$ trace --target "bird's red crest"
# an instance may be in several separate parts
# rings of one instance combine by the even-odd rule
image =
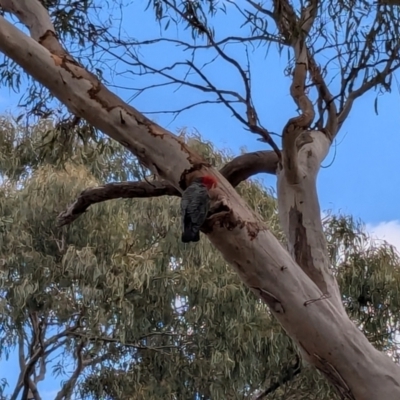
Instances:
[[[217,186],[217,181],[215,177],[213,176],[207,175],[202,177],[202,182],[207,188],[209,190]]]

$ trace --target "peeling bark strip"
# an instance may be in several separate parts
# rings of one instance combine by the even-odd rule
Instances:
[[[294,257],[307,275],[315,282],[321,282],[320,290],[324,293],[328,293],[328,288],[325,281],[321,275],[321,270],[320,272],[315,264],[312,255],[312,250],[307,235],[307,230],[303,223],[303,216],[302,212],[298,210],[296,204],[289,212],[289,223],[290,227],[289,236],[289,242],[293,245],[294,251]]]
[[[315,182],[320,163],[327,153],[330,142],[320,131],[311,133],[313,142],[304,145],[298,152],[298,168],[300,180],[298,185],[291,185],[286,179],[284,171],[279,171],[278,180],[280,214],[286,235],[292,228],[286,212],[296,204],[303,216],[302,220],[310,243],[314,267],[320,271],[320,280],[313,282],[219,172],[204,165],[204,161],[175,136],[154,123],[106,89],[95,76],[82,68],[68,56],[60,57],[50,52],[56,47],[56,35],[47,35],[42,45],[38,43],[48,31],[54,32],[49,16],[38,0],[0,0],[3,11],[12,12],[30,29],[33,39],[27,36],[0,16],[0,51],[13,60],[35,79],[47,88],[76,115],[80,116],[112,138],[122,143],[150,169],[156,172],[178,190],[182,173],[196,165],[203,165],[201,169],[187,176],[188,181],[198,174],[213,174],[219,181],[216,197],[226,209],[226,223],[219,224],[215,223],[208,237],[223,256],[236,270],[240,277],[247,286],[258,289],[258,294],[275,293],[285,313],[271,308],[272,312],[292,339],[305,350],[302,354],[306,360],[324,373],[341,394],[357,400],[400,399],[400,369],[386,355],[375,350],[365,337],[349,319],[343,308],[335,279],[330,275],[321,225]],[[304,306],[305,301],[321,298],[323,284],[328,287],[330,298],[315,302],[309,307]],[[284,0],[274,0],[274,4],[287,11],[291,6]],[[247,228],[251,226],[260,227],[256,235],[250,235]],[[232,225],[232,230],[228,230],[228,223]],[[327,364],[332,367],[328,372]]]
[[[281,226],[288,240],[289,251],[302,269],[319,288],[323,294],[329,294],[333,296],[331,299],[339,309],[343,307],[337,282],[330,272],[330,262],[327,247],[320,216],[320,208],[317,193],[316,180],[321,163],[329,150],[331,140],[325,135],[318,131],[310,131],[308,134],[310,139],[298,149],[297,160],[297,167],[301,178],[296,185],[288,181],[288,177],[282,170],[278,174],[278,207]]]

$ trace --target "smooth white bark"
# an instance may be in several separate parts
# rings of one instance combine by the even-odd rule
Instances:
[[[307,132],[307,137],[304,144],[300,144],[300,148],[297,155],[297,165],[299,178],[299,184],[289,184],[283,169],[278,171],[277,191],[279,216],[282,228],[288,240],[288,249],[293,258],[298,261],[303,269],[316,284],[324,294],[331,296],[331,301],[335,302],[336,306],[342,307],[339,288],[335,279],[330,272],[330,262],[327,250],[326,239],[324,235],[321,220],[321,215],[317,192],[316,182],[321,163],[329,152],[331,142],[324,133],[317,131]],[[299,258],[306,259],[303,266]],[[299,143],[303,137],[299,137]]]
[[[149,120],[102,86],[95,76],[86,71],[67,57],[61,58],[50,53],[47,49],[24,34],[0,16],[0,51],[15,61],[31,76],[46,87],[75,114],[84,118],[91,124],[122,144],[138,157],[143,164],[179,189],[181,181],[198,174],[212,173],[219,179],[219,186],[213,195],[226,205],[226,211],[214,217],[214,224],[208,237],[238,273],[243,281],[270,306],[271,310],[287,332],[302,350],[305,358],[328,376],[345,398],[361,400],[400,399],[400,369],[385,355],[375,350],[365,337],[348,318],[342,306],[337,306],[340,299],[335,291],[335,282],[327,270],[326,260],[321,259],[316,250],[312,252],[315,265],[320,272],[331,297],[323,298],[323,291],[310,279],[226,180],[215,170],[208,166],[175,136]],[[322,157],[324,144],[317,138],[309,149],[316,153],[304,166],[308,172],[317,170],[312,164]],[[286,210],[300,198],[290,194],[281,180],[281,190],[289,198],[279,206]],[[306,229],[310,232],[320,229],[310,222]],[[315,234],[315,245],[321,247]],[[311,214],[305,221],[315,219]],[[289,226],[283,216],[282,224]],[[191,172],[193,166],[199,169]]]

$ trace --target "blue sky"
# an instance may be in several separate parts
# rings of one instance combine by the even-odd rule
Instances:
[[[400,90],[394,80],[393,93],[382,96],[379,101],[379,116],[374,113],[375,93],[370,92],[357,102],[323,165],[318,182],[321,206],[322,210],[341,211],[362,219],[370,231],[400,247],[400,102]],[[273,45],[268,52],[263,47],[250,55],[253,84],[253,95],[261,121],[269,130],[280,133],[288,118],[295,116],[296,109],[289,93],[290,80],[283,73],[286,63],[285,55],[280,57]],[[201,106],[183,113],[173,120],[171,116],[163,114],[149,115],[158,123],[175,133],[181,127],[194,128],[219,148],[228,148],[237,154],[244,145],[248,151],[268,149],[267,145],[257,141],[255,136],[246,131],[224,106]],[[129,103],[141,111],[152,111],[178,108],[205,98],[200,91],[184,89],[176,91],[169,87],[146,92]],[[151,10],[143,11],[148,2],[138,1],[125,10],[122,26],[131,36],[139,40],[158,37],[160,30]],[[163,45],[141,50],[146,62],[151,65],[164,66],[180,59],[190,57],[180,49]],[[228,89],[237,89],[240,83],[235,72],[224,64],[219,63],[207,70],[213,82]],[[115,74],[112,81],[115,85],[132,88],[161,81],[156,78],[120,75]],[[229,25],[222,15],[217,31],[217,38],[238,30],[241,20],[229,13]],[[0,112],[16,110],[18,95],[0,88]],[[12,361],[0,363],[0,377],[13,378],[17,365]],[[54,398],[54,391],[58,385],[58,380],[47,379],[43,387],[48,394],[43,394],[43,400]],[[113,90],[127,101],[132,97],[133,91],[117,89]],[[183,39],[188,37],[188,33],[169,28],[168,34]],[[264,183],[275,188],[275,177],[265,175]],[[233,48],[230,54],[243,60],[243,54],[239,48]],[[120,73],[128,68],[121,63],[115,67]]]
[[[374,113],[375,92],[370,92],[356,102],[353,109],[323,165],[319,178],[319,191],[321,208],[350,213],[372,224],[399,219],[400,177],[396,172],[400,170],[400,88],[394,79],[393,92],[379,98],[379,116]],[[267,53],[266,47],[259,49],[250,55],[253,84],[253,96],[261,121],[269,130],[280,133],[288,118],[296,115],[296,108],[289,94],[290,80],[284,76],[283,70],[286,65],[286,55],[279,56],[273,44]],[[179,115],[175,120],[169,115],[161,114],[149,115],[154,120],[173,132],[182,127],[194,128],[219,148],[228,148],[238,153],[243,145],[249,151],[268,149],[267,145],[257,141],[256,136],[246,131],[223,105],[210,105],[196,107]],[[167,87],[146,92],[129,103],[142,111],[155,111],[178,108],[206,98],[202,93],[194,89],[182,89],[175,91],[176,87]],[[160,29],[154,18],[152,10],[143,11],[147,3],[142,0],[129,7],[124,13],[122,28],[133,38],[140,40],[159,37]],[[146,63],[161,67],[189,58],[190,54],[177,47],[162,45],[140,49]],[[130,89],[162,81],[158,78],[123,75],[129,66],[120,63],[115,68],[120,75],[115,74],[112,78],[114,85],[127,88],[113,90],[128,102],[134,92]],[[236,72],[224,63],[220,63],[208,69],[212,81],[225,89],[241,90],[241,83]],[[221,16],[217,21],[217,38],[239,32],[238,26],[243,22],[233,13],[229,7],[229,25],[225,23],[228,17]],[[0,111],[14,110],[19,95],[0,89]],[[167,33],[169,37],[188,39],[188,31],[176,31],[171,24]],[[243,51],[236,46],[228,53],[243,61]],[[275,177],[263,176],[267,185],[275,187]],[[400,83],[400,73],[396,74]]]

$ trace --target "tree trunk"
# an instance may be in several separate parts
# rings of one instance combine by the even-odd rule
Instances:
[[[344,399],[371,400],[400,400],[400,369],[386,355],[375,350],[362,333],[348,318],[342,305],[336,281],[330,272],[315,185],[318,169],[329,148],[329,141],[322,132],[313,132],[306,144],[298,148],[300,183],[288,184],[283,169],[278,174],[279,211],[283,228],[289,240],[290,255],[223,176],[205,162],[177,137],[151,121],[105,88],[94,75],[88,72],[68,55],[58,43],[48,16],[38,0],[22,1],[0,0],[3,9],[14,13],[31,31],[32,39],[0,16],[0,50],[18,64],[36,80],[42,84],[71,111],[125,146],[149,169],[181,191],[194,177],[206,174],[214,175],[220,184],[212,193],[213,204],[216,211],[206,226],[208,238],[235,269],[245,284],[268,305],[285,330],[301,349],[305,359],[325,374]]]

